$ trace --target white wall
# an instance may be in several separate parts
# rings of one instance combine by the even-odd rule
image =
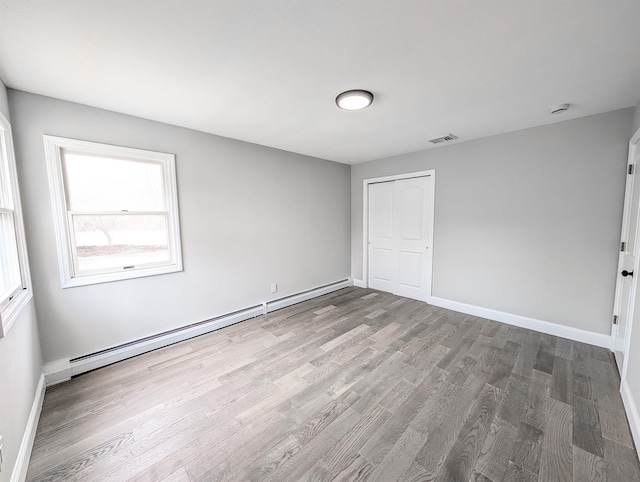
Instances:
[[[349,277],[350,187],[350,166],[286,152],[37,95],[9,90],[9,100],[14,122],[16,152],[19,157],[23,199],[37,309],[39,313],[43,355],[45,362],[92,353],[101,349],[210,318],[272,299]],[[61,290],[42,134],[48,134],[176,154],[184,272]],[[270,295],[270,283],[279,283],[277,295]]]
[[[368,178],[431,169],[436,169],[436,182],[433,295],[445,299],[606,334],[610,333],[624,190],[626,161],[633,109],[626,109],[356,165],[352,169],[352,273],[355,278],[362,278],[362,180]]]
[[[3,450],[4,460],[0,477],[0,482],[5,482],[9,481],[14,468],[19,449],[24,435],[42,368],[38,331],[34,302],[30,301],[4,338],[0,338],[0,434],[3,438]],[[5,117],[10,119],[5,85],[0,80],[0,110]],[[21,162],[19,157],[16,162]]]

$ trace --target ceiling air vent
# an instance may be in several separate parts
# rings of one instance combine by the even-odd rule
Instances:
[[[438,144],[446,142],[450,142],[455,140],[459,138],[453,134],[450,133],[436,138],[431,139],[428,141],[434,144]]]

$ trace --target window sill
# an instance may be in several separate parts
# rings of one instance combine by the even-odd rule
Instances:
[[[23,289],[9,304],[2,312],[0,318],[1,318],[0,329],[0,338],[6,336],[16,320],[33,297],[33,292],[29,289]]]
[[[154,267],[130,271],[115,272],[100,274],[96,274],[71,278],[62,278],[62,289],[90,285],[118,281],[146,277],[183,271],[182,264],[177,265]]]

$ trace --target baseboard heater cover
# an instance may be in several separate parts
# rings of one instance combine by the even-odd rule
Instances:
[[[238,317],[245,319],[243,315],[253,314],[251,317],[259,316],[254,314],[256,309],[261,309],[262,305],[256,305],[251,307],[222,315],[206,320],[152,335],[95,352],[78,357],[70,359],[71,364],[106,354],[137,345],[153,341],[153,340],[165,338],[165,337],[202,326],[209,325],[218,321],[232,317]]]
[[[337,282],[325,285],[285,297],[269,301],[213,318],[146,337],[71,359],[62,359],[45,364],[44,369],[46,380],[48,386],[68,380],[72,377],[95,369],[198,336],[271,312],[353,285],[352,279],[348,278]]]

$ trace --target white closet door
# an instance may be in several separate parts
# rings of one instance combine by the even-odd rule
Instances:
[[[369,252],[368,256],[369,274],[369,287],[393,293],[392,277],[393,269],[393,243],[394,181],[369,185]]]
[[[430,291],[431,269],[430,241],[431,237],[430,229],[431,223],[429,219],[431,195],[430,191],[431,177],[421,177],[394,181],[394,198],[395,202],[393,219],[394,223],[394,253],[397,260],[394,264],[395,294],[419,300],[426,301]]]
[[[432,258],[430,253],[433,234],[431,228],[433,181],[431,176],[392,181],[369,185],[369,287],[420,300],[426,301],[431,291]]]

